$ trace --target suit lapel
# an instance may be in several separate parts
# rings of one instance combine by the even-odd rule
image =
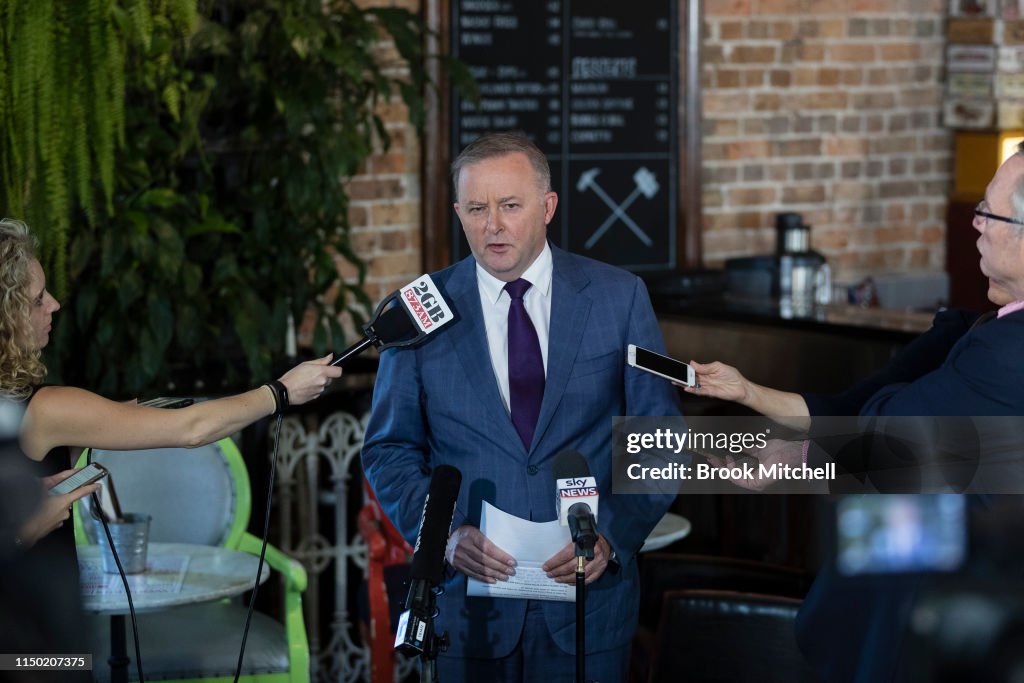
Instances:
[[[552,246],[553,263],[551,316],[549,332],[547,374],[543,399],[530,452],[537,446],[551,422],[562,398],[576,358],[581,346],[592,303],[590,299],[579,294],[589,283],[589,278],[581,271],[568,253]]]
[[[475,261],[468,257],[458,265],[444,288],[455,303],[461,319],[458,329],[453,329],[452,342],[469,383],[470,391],[475,390],[487,413],[496,416],[492,426],[499,431],[497,442],[516,445],[525,454],[521,441],[502,400],[492,366],[476,278]]]

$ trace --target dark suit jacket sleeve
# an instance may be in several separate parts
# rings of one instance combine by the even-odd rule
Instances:
[[[675,493],[662,493],[607,495],[602,491],[599,510],[599,529],[610,543],[621,563],[628,563],[639,550],[647,537],[675,499]],[[666,380],[634,368],[624,367],[625,377],[624,386],[626,402],[626,416],[680,416],[676,389]],[[626,341],[665,355],[665,344],[644,284],[638,277],[635,284],[626,330]]]
[[[876,392],[891,384],[911,382],[918,379],[940,367],[956,343],[968,330],[977,317],[976,313],[959,309],[948,309],[937,313],[930,329],[910,342],[883,368],[839,394],[827,395],[808,393],[803,395],[811,416],[832,415],[836,416],[857,415],[865,404]]]
[[[418,530],[423,503],[429,487],[430,473],[426,443],[427,424],[421,405],[421,383],[416,350],[408,349],[392,349],[382,352],[374,389],[372,410],[361,455],[364,472],[387,516],[407,541],[414,543]],[[452,528],[462,523],[458,519]]]
[[[1024,344],[1024,316],[1019,314],[978,326],[963,337],[940,367],[913,381],[889,385],[879,391],[868,400],[860,412],[864,416],[887,415],[1019,415],[1022,402],[1020,354]]]
[[[913,381],[891,384],[881,389],[864,404],[857,429],[845,435],[837,434],[831,439],[815,438],[807,461],[815,466],[831,460],[836,462],[840,474],[850,474],[867,484],[888,451],[884,446],[891,440],[878,441],[874,436],[888,434],[895,428],[897,435],[914,424],[906,422],[878,423],[863,418],[899,416],[992,416],[1024,414],[1024,393],[1021,389],[1023,377],[1018,358],[1024,343],[1024,315],[1017,314],[976,327],[969,331],[954,347],[946,361],[938,368]],[[947,421],[941,424],[960,438],[971,438],[970,431],[956,431],[960,423]],[[927,430],[935,434],[936,426]]]

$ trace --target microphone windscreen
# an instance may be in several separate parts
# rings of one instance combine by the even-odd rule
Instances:
[[[427,498],[424,505],[420,528],[414,551],[410,576],[412,580],[425,580],[431,585],[440,585],[443,575],[444,555],[456,503],[461,483],[461,473],[457,468],[447,465],[439,465],[433,471]]]
[[[396,302],[396,304],[382,312],[379,318],[371,323],[373,331],[382,344],[390,344],[416,334],[416,326],[402,304]]]
[[[556,480],[569,478],[586,477],[590,476],[589,467],[584,457],[579,452],[572,449],[566,449],[557,454],[554,461],[553,468],[554,477]]]

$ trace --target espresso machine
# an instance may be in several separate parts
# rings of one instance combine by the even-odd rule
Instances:
[[[776,257],[778,261],[778,292],[781,300],[788,300],[794,303],[809,304],[815,303],[824,304],[830,303],[832,290],[831,269],[823,255],[816,251],[810,249],[810,225],[804,224],[801,214],[790,212],[776,215]]]

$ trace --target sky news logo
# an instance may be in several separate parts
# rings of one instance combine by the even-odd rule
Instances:
[[[571,477],[557,480],[558,493],[560,498],[594,497],[599,496],[595,477]]]
[[[590,487],[581,487],[561,489],[560,492],[560,497],[565,498],[569,498],[593,496],[597,496],[598,492],[596,486],[592,486]]]

